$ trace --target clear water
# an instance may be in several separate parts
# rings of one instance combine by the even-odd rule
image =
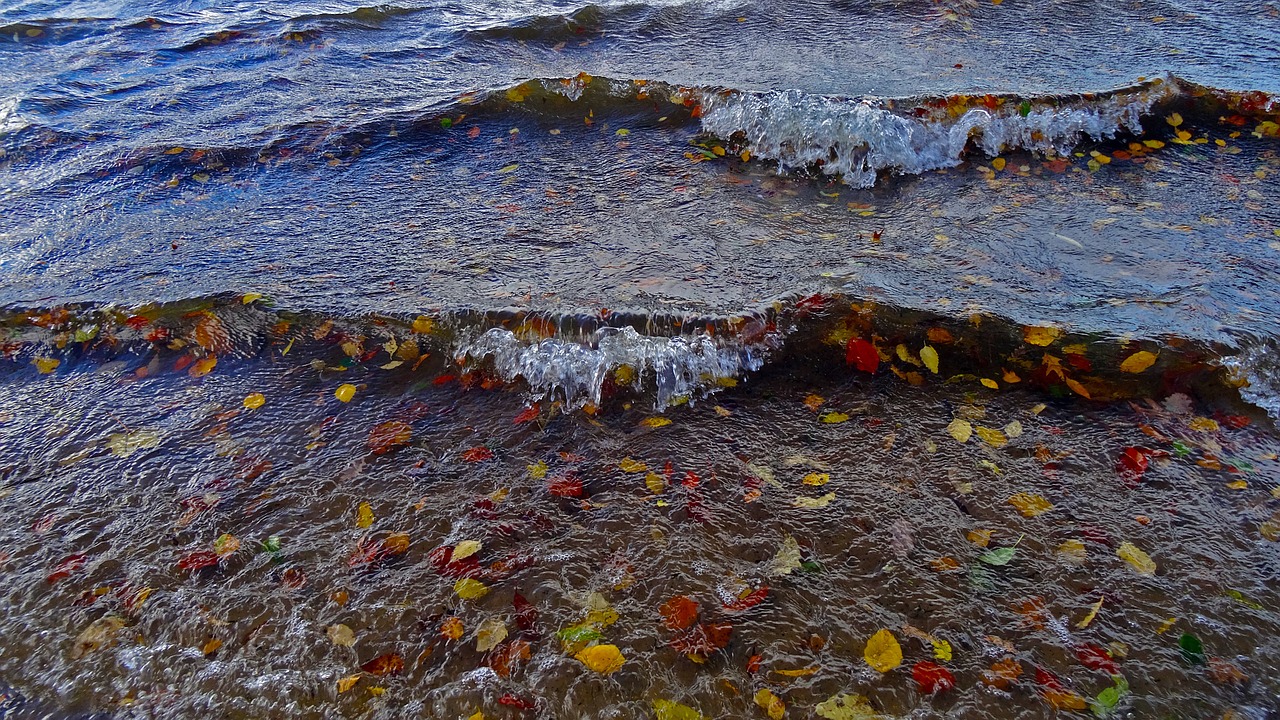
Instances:
[[[769,717],[767,689],[792,717],[832,717],[830,697],[859,694],[882,717],[1275,717],[1280,518],[1276,375],[1280,266],[1276,138],[1280,9],[1273,3],[1025,2],[980,2],[271,4],[0,2],[0,512],[0,717],[674,717],[670,700],[710,718]],[[863,655],[878,629],[896,636],[903,664],[881,673]],[[623,667],[605,675],[575,657],[585,643],[619,648]],[[661,608],[678,595],[698,603],[700,625],[673,627]],[[932,692],[914,678],[934,662],[953,675],[953,687]],[[481,546],[453,564],[442,553],[466,540]],[[1022,672],[1001,688],[991,675],[1016,661]],[[483,652],[477,642],[502,625],[506,639]]]

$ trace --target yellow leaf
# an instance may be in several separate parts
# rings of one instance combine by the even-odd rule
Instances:
[[[265,396],[260,393],[252,393],[244,398],[243,403],[244,407],[248,409],[257,409],[261,407],[265,404]]]
[[[1153,149],[1159,149],[1165,147],[1165,143],[1159,140],[1149,139],[1151,140],[1144,140],[1143,143],[1146,147]]]
[[[333,644],[344,647],[350,647],[354,645],[356,639],[354,633],[349,626],[340,623],[329,626],[326,630],[326,634]]]
[[[816,412],[825,402],[825,398],[815,394],[808,394],[804,400],[804,404],[812,411]]]
[[[339,694],[347,692],[357,684],[362,677],[359,675],[353,675],[348,677],[340,678],[337,682],[337,690]]]
[[[375,686],[368,689],[372,696],[379,696],[383,695],[386,691],[385,687]]]
[[[793,504],[797,508],[814,509],[823,508],[829,505],[836,497],[835,493],[829,493],[825,495],[817,498],[803,496],[799,496],[794,499]]]
[[[816,486],[826,485],[829,481],[829,474],[825,473],[810,473],[803,478],[802,481],[805,485]]]
[[[1096,603],[1092,605],[1090,610],[1082,620],[1075,625],[1079,629],[1084,629],[1095,619],[1103,603],[1103,598],[1100,597]]]
[[[508,631],[503,621],[491,618],[482,622],[477,629],[477,639],[476,650],[483,653],[492,649],[502,642],[508,635]]]
[[[1003,171],[1006,166],[1006,160],[1001,157],[995,157],[991,162],[993,168],[997,171]]]
[[[717,405],[713,408],[717,415],[721,417],[728,417],[732,415],[732,411],[719,405]]]
[[[655,699],[653,702],[654,709],[657,720],[705,720],[705,717],[694,709],[686,705],[663,699]]]
[[[458,543],[454,548],[451,557],[451,562],[460,560],[473,555],[481,549],[482,545],[481,541],[471,540],[465,540]]]
[[[1118,556],[1127,563],[1140,575],[1151,576],[1156,572],[1156,565],[1146,553],[1131,543],[1126,541],[1120,545],[1116,552]]]
[[[1226,488],[1234,490],[1240,490],[1247,489],[1248,485],[1247,481],[1241,479],[1237,479],[1230,482],[1226,483]]]
[[[977,529],[966,532],[967,539],[974,544],[984,548],[988,546],[992,535],[992,531],[988,529]]]
[[[631,365],[623,364],[618,367],[614,372],[616,382],[620,385],[630,385],[635,379],[636,375],[636,371]]]
[[[662,493],[665,489],[665,481],[660,475],[650,472],[645,477],[645,483],[647,488],[651,493],[658,494]]]
[[[251,292],[242,296],[242,304],[250,304],[257,300],[261,299],[264,297],[261,293]]]
[[[647,467],[645,463],[626,457],[619,464],[620,469],[628,473],[637,473],[646,471]]]
[[[933,647],[934,657],[944,661],[951,661],[953,656],[952,648],[949,642],[945,640],[935,638],[931,638],[930,641]]]
[[[782,700],[768,689],[760,689],[755,694],[753,699],[756,704],[763,709],[772,720],[781,720],[785,715],[785,706]]]
[[[1086,388],[1078,382],[1071,378],[1063,376],[1063,380],[1069,388],[1086,399],[1091,399],[1090,394]]]
[[[804,677],[816,674],[822,668],[819,666],[813,666],[813,667],[794,669],[788,669],[772,670],[776,674],[788,677]]]
[[[193,364],[187,373],[192,377],[202,377],[209,374],[217,364],[217,357],[211,355],[200,359]]]
[[[1073,539],[1068,539],[1058,546],[1057,551],[1066,561],[1076,564],[1082,564],[1086,562],[1087,558],[1087,552],[1086,547],[1081,540]]]
[[[32,363],[37,369],[40,374],[48,374],[53,372],[61,363],[60,359],[39,357],[32,360]]]
[[[981,378],[980,383],[985,387],[992,389],[998,389],[999,387],[997,382],[989,378]]]
[[[827,720],[878,720],[882,717],[872,709],[867,698],[861,695],[852,695],[841,693],[831,697],[815,706],[815,711],[818,716]]]
[[[485,717],[482,711],[477,711],[469,716],[466,720],[485,720]]]
[[[1016,508],[1025,517],[1035,517],[1051,510],[1054,506],[1045,498],[1039,495],[1024,493],[1018,493],[1009,498],[1008,502]]]
[[[1182,124],[1183,120],[1182,116],[1179,113],[1175,112],[1166,117],[1166,121],[1169,125],[1176,128]]]
[[[374,515],[371,506],[368,502],[362,502],[358,507],[356,525],[360,528],[367,528],[371,526],[374,519]]]
[[[1062,331],[1058,328],[1025,326],[1023,329],[1024,340],[1030,344],[1043,347],[1051,344],[1062,335]]]
[[[425,315],[420,315],[412,322],[412,329],[415,333],[424,334],[430,333],[434,330],[435,324],[431,318]]]
[[[1004,447],[1008,441],[1004,433],[999,430],[979,426],[975,426],[974,431],[982,440],[992,447],[997,448]]]
[[[217,651],[224,643],[219,639],[215,638],[208,641],[202,648],[202,654],[207,656]]]
[[[463,578],[454,583],[454,592],[462,599],[471,600],[481,598],[489,592],[489,588],[479,581],[469,578]]]
[[[643,426],[651,428],[657,428],[669,425],[673,422],[669,419],[664,417],[650,417],[643,420],[640,424]]]
[[[974,431],[973,426],[967,421],[960,419],[954,419],[947,427],[947,432],[957,441],[961,443],[966,443],[971,437]]]
[[[1015,372],[1005,369],[1002,373],[1002,378],[1004,382],[1011,384],[1020,382],[1020,377]]]
[[[936,350],[931,345],[925,345],[920,351],[919,355],[924,364],[932,373],[937,374],[939,371],[939,358]]]
[[[513,172],[518,169],[519,165],[518,163],[508,165],[496,171],[500,174],[507,174]]]
[[[893,634],[887,629],[879,629],[868,641],[864,650],[864,659],[872,668],[882,673],[887,673],[900,665],[903,658],[901,647]]]
[[[1156,354],[1146,351],[1140,351],[1128,357],[1119,365],[1122,372],[1134,374],[1140,373],[1146,370],[1154,364],[1157,358]]]
[[[850,416],[847,414],[834,411],[828,411],[820,416],[819,418],[821,422],[829,424],[836,424],[845,422],[849,420]]]
[[[1016,438],[1022,435],[1024,430],[1020,421],[1014,420],[1007,424],[1003,429],[1003,431],[1008,438]]]
[[[353,399],[356,392],[356,387],[351,384],[341,384],[335,391],[335,397],[342,402],[346,403]]]
[[[544,461],[541,460],[536,463],[526,466],[532,479],[539,480],[544,479],[548,472],[548,464]]]
[[[1168,631],[1173,625],[1177,623],[1178,618],[1174,617],[1165,620],[1157,627],[1156,632],[1157,635],[1161,635]]]
[[[1213,419],[1202,417],[1196,417],[1187,424],[1190,429],[1202,432],[1217,432],[1220,428],[1219,424]]]
[[[609,644],[605,645],[597,645],[586,648],[578,652],[574,657],[594,672],[606,675],[612,674],[621,668],[625,660],[618,647],[614,645]]]

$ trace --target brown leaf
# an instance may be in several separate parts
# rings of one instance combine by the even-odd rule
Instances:
[[[403,659],[397,653],[389,653],[377,657],[361,666],[362,670],[376,676],[396,675],[403,671],[404,667]]]

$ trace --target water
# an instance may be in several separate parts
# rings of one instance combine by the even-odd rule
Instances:
[[[840,716],[838,696],[880,717],[1276,717],[1280,514],[1276,370],[1280,228],[1277,206],[1280,7],[1272,3],[1004,2],[743,2],[338,4],[0,3],[0,511],[0,717],[665,717],[766,717]],[[864,654],[879,629],[892,632],[903,658],[875,670]]]

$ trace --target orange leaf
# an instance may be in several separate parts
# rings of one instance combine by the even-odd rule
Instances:
[[[397,653],[391,653],[377,657],[361,666],[362,670],[376,676],[382,676],[398,674],[403,671],[404,667],[403,659]]]

